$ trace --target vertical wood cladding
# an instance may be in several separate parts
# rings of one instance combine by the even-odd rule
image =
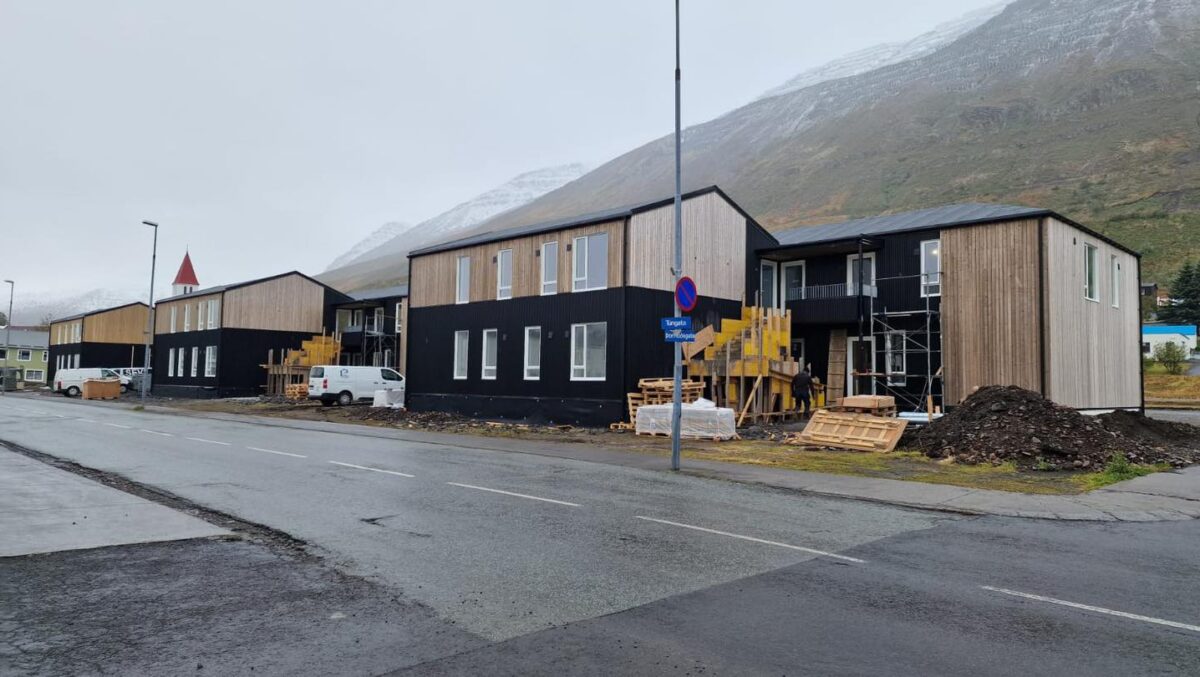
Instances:
[[[324,327],[325,305],[325,287],[296,273],[224,291],[222,307],[222,328],[305,332],[319,335]]]
[[[220,292],[213,294],[207,294],[200,296],[191,296],[184,299],[172,301],[164,301],[156,304],[155,317],[155,335],[171,333],[171,309],[174,308],[176,313],[175,333],[184,332],[184,320],[185,306],[189,308],[190,327],[188,331],[197,331],[198,305],[203,304],[203,315],[205,322],[205,328],[207,328],[207,305],[209,301],[220,301],[222,296]],[[220,318],[218,318],[218,327],[220,324]]]
[[[1140,407],[1141,403],[1139,296],[1137,286],[1138,258],[1057,219],[1047,218],[1045,226],[1045,279],[1047,396],[1062,405],[1078,408]],[[1098,301],[1084,298],[1084,244],[1097,247]],[[1112,306],[1113,278],[1110,258],[1114,256],[1121,267],[1119,286],[1119,309]]]
[[[956,405],[977,387],[985,385],[1015,385],[1035,391],[1041,391],[1041,348],[1038,316],[1039,300],[1039,250],[1038,221],[1032,219],[984,225],[946,229],[941,232],[942,262],[942,329],[945,403]]]
[[[684,200],[682,210],[683,232],[683,270],[696,280],[702,295],[741,302],[746,295],[746,267],[750,264],[747,257],[746,218],[715,191]],[[674,206],[668,205],[636,214],[630,219],[629,286],[674,292],[675,281],[672,274],[674,238]]]
[[[83,320],[82,338],[84,343],[136,344],[145,342],[148,317],[148,308],[143,304],[135,304],[87,315]]]
[[[512,299],[541,295],[541,259],[539,255],[541,246],[548,242],[558,242],[557,290],[559,294],[571,293],[573,270],[573,252],[568,250],[574,238],[599,233],[608,233],[608,289],[623,286],[625,219],[493,242],[415,257],[411,261],[411,278],[413,282],[411,304],[415,308],[455,304],[458,257],[470,256],[470,302],[494,301],[497,295],[497,264],[494,260],[502,249],[513,249]]]

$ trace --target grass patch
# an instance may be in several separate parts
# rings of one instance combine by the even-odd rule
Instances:
[[[1096,473],[1090,473],[1074,478],[1084,491],[1089,491],[1124,481],[1171,469],[1170,464],[1143,465],[1130,463],[1124,454],[1116,453],[1109,461],[1102,472]]]
[[[1152,373],[1148,370],[1144,378],[1145,388],[1145,394],[1148,399],[1195,400],[1200,401],[1200,376],[1178,375],[1170,375],[1163,373]]]

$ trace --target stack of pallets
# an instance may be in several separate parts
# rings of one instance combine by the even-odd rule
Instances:
[[[864,414],[883,417],[897,417],[895,398],[891,396],[857,395],[839,399],[836,404],[828,407],[829,411],[844,413]]]
[[[632,430],[636,428],[636,422],[637,410],[644,405],[668,404],[673,402],[674,382],[673,378],[645,378],[638,381],[639,391],[627,393],[627,406],[629,421],[611,424],[610,428],[616,430]],[[704,393],[705,384],[701,381],[697,381],[685,379],[681,383],[681,401],[685,403],[691,403],[701,398]]]
[[[307,396],[308,385],[305,383],[296,383],[294,384],[289,384],[285,386],[285,397],[290,400],[304,400]]]

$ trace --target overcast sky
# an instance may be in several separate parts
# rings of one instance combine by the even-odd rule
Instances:
[[[104,289],[144,289],[149,273],[150,232],[141,219],[160,221],[158,288],[164,292],[188,246],[202,285],[227,283],[294,269],[314,274],[357,240],[388,220],[419,222],[527,170],[576,161],[597,164],[672,130],[672,3],[666,0],[456,2],[247,0],[225,2],[0,0],[0,277],[18,280],[18,297]],[[702,122],[738,106],[806,69],[860,48],[909,38],[994,0],[845,0],[685,0],[683,10],[684,124]]]

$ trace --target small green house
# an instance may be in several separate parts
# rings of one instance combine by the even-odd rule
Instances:
[[[46,383],[49,358],[49,330],[40,328],[14,326],[10,328],[0,328],[0,373],[6,372],[10,369],[16,369],[19,373],[17,380],[28,385],[42,385]]]

